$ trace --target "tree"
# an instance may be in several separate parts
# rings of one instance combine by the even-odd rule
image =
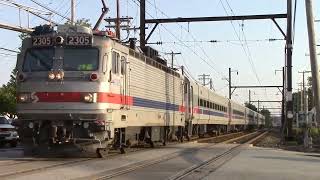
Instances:
[[[266,109],[264,109],[260,111],[261,114],[265,116],[265,126],[268,127],[272,127],[272,120],[270,111]]]
[[[308,77],[308,87],[306,91],[307,91],[308,99],[308,110],[311,110],[314,106],[313,97],[312,82],[312,77]]]
[[[246,101],[245,106],[246,107],[252,110],[257,112],[257,107],[254,105],[250,103],[247,103]]]
[[[0,87],[0,114],[8,115],[10,118],[14,118],[16,115],[16,88],[17,90],[16,82],[16,78],[17,68],[13,69],[10,76],[10,80],[5,84]],[[21,42],[30,35],[26,33],[22,33],[18,36],[21,40]],[[18,48],[21,50],[22,47]]]
[[[8,82],[0,88],[0,114],[10,115],[8,116],[11,118],[13,118],[16,114],[16,74],[17,70],[15,69],[14,68],[11,74],[9,82]]]
[[[294,92],[293,95],[293,110],[294,112],[298,112],[301,111],[301,101],[302,91],[297,91],[299,92]]]

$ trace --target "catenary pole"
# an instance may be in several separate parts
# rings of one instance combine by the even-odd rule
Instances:
[[[314,103],[316,111],[316,119],[319,124],[320,120],[320,109],[319,104],[320,106],[319,91],[319,78],[318,71],[319,73],[318,66],[317,58],[316,45],[315,35],[314,22],[313,5],[312,7],[313,0],[305,0],[306,11],[307,23],[308,30],[309,44],[310,61],[312,74],[312,84],[314,99]]]

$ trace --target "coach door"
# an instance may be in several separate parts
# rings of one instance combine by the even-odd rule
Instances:
[[[121,53],[120,62],[120,70],[121,82],[120,87],[121,99],[122,106],[124,109],[128,109],[130,104],[129,99],[128,74],[128,69],[127,65],[128,61],[127,62],[128,55],[123,53]]]

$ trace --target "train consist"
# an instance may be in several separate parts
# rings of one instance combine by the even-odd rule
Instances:
[[[165,144],[167,141],[188,139],[192,136],[201,136],[207,133],[223,133],[229,131],[258,127],[264,125],[264,117],[253,111],[222,96],[190,79],[181,71],[168,67],[166,61],[158,56],[157,51],[149,47],[143,49],[137,48],[132,40],[129,45],[122,44],[114,38],[110,32],[94,31],[85,27],[66,25],[61,25],[54,29],[48,26],[38,26],[30,37],[23,41],[21,54],[19,54],[17,62],[17,85],[18,117],[22,124],[19,132],[25,147],[25,153],[33,151],[50,151],[71,149],[89,152],[98,152],[101,156],[101,151],[105,151],[110,145],[121,150],[125,147],[143,143],[147,143],[153,146],[154,142],[161,142]]]

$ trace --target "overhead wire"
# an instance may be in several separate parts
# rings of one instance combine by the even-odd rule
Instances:
[[[256,71],[256,69],[252,60],[252,56],[249,47],[248,48],[246,37],[244,32],[242,28],[242,32],[244,37],[244,41],[246,45],[246,48],[243,43],[242,44],[243,51],[244,51],[250,64],[251,68],[254,73],[254,74],[260,85],[261,85],[261,82]],[[240,42],[242,42],[241,38],[240,39],[240,34],[237,32],[235,27],[232,20],[231,22],[230,20],[230,24],[231,23],[235,33]],[[231,12],[231,15],[232,13],[234,17],[235,15],[235,14],[233,10],[228,1],[229,0],[225,0]],[[220,0],[220,2],[226,14],[229,15],[228,11],[227,11],[225,6],[222,0]],[[241,25],[238,21],[239,25],[240,27]]]
[[[199,44],[198,46],[203,54],[205,55],[208,60],[209,61],[213,64],[215,65],[213,66],[218,66],[207,53],[204,49],[202,45],[203,44]],[[181,27],[181,29],[182,29],[187,32],[188,36],[189,34],[191,38],[195,41],[196,41],[196,39],[193,34],[188,30],[190,29],[187,29],[179,24],[180,23],[174,23]],[[218,73],[222,78],[226,78],[226,77],[223,72],[224,71],[220,71],[216,69],[214,71]],[[156,8],[160,13],[169,18],[169,16],[160,9],[158,8]],[[148,0],[145,1],[152,5],[152,3]],[[178,38],[179,42],[181,42],[180,38]],[[161,23],[160,25],[164,27]],[[140,0],[136,0],[138,1]]]
[[[246,49],[242,43],[242,47],[245,53],[248,58],[249,62],[251,66],[252,71],[254,72],[255,76],[258,81],[260,85],[262,85],[259,77],[255,67],[253,61],[252,55],[250,49],[248,45],[248,42],[245,34],[243,28],[243,24],[242,26],[238,21],[239,26],[241,26],[242,27],[241,29],[243,36],[244,42],[246,46]],[[229,4],[228,0],[225,0],[225,1],[233,16],[235,16],[235,14],[230,4]],[[241,41],[240,35],[239,35],[235,29],[234,25],[232,21],[230,21],[233,27],[235,33],[240,41]],[[228,15],[228,13],[223,2],[220,0],[220,2],[226,14]],[[268,100],[268,96],[266,95],[267,93],[265,88],[265,95]]]
[[[181,40],[173,33],[167,28],[161,24],[159,25],[165,30],[173,37],[176,39],[186,47],[189,49],[190,49],[191,52],[198,57],[204,62],[212,69],[217,73],[219,74],[219,71],[213,66],[205,59],[202,57],[196,52],[191,48],[186,45],[185,43],[181,42]],[[141,2],[138,0],[133,0],[133,1],[137,6],[141,6],[136,2]],[[154,18],[147,10],[146,13],[147,14],[152,18]]]
[[[183,41],[181,40],[182,42],[187,43],[213,43],[211,44],[220,43],[227,43],[238,42],[241,40],[235,40],[229,39],[231,40],[201,40]],[[258,39],[254,40],[254,39],[247,40],[247,42],[268,42],[283,41],[283,39],[270,38],[268,39]],[[176,41],[158,41],[156,42],[147,43],[150,44],[154,44],[158,45],[167,44],[172,44],[179,43]]]

